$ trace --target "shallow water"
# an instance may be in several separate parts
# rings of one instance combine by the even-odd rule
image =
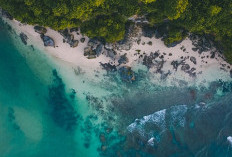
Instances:
[[[190,156],[207,157],[226,157],[232,156],[232,145],[226,138],[232,135],[232,83],[218,81],[209,83],[209,87],[199,87],[184,85],[180,87],[165,87],[152,83],[150,75],[145,69],[137,72],[137,81],[130,84],[121,81],[117,73],[93,72],[93,78],[80,69],[77,75],[75,68],[70,65],[46,55],[34,46],[34,48],[22,44],[18,36],[4,24],[0,23],[0,32],[0,157],[29,157],[33,156],[38,157],[75,157],[84,156],[88,157],[105,156],[155,156],[186,157]]]

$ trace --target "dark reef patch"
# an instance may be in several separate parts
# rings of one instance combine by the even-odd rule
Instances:
[[[53,70],[53,74],[54,80],[53,78],[53,83],[49,88],[49,94],[48,103],[51,107],[52,109],[51,111],[52,117],[55,123],[62,128],[66,129],[67,130],[73,130],[77,124],[78,116],[72,104],[72,102],[69,98],[65,91],[65,86],[62,80],[58,75],[57,71],[55,70]],[[71,94],[72,99],[74,99],[73,92]]]

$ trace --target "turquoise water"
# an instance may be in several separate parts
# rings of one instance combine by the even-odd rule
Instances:
[[[129,84],[120,81],[117,73],[108,73],[96,83],[96,80],[88,78],[83,74],[76,75],[71,73],[73,67],[62,62],[57,61],[47,56],[36,48],[33,50],[30,45],[26,46],[21,43],[19,37],[5,25],[1,22],[0,27],[0,157],[74,157],[117,156],[134,157],[138,156],[147,157],[153,156],[160,157],[228,157],[232,156],[232,145],[227,141],[227,137],[232,136],[232,82],[210,82],[209,88],[199,88],[186,86],[178,87],[161,87],[150,82],[146,71],[139,71],[137,81]]]

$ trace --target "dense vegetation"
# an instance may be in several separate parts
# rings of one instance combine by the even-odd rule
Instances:
[[[182,29],[200,34],[211,34],[217,42],[218,41],[223,46],[225,54],[230,61],[232,61],[232,0],[0,0],[0,6],[14,16],[16,19],[29,24],[37,24],[54,28],[52,29],[60,30],[69,27],[80,27],[83,33],[84,33],[91,37],[103,37],[106,41],[111,42],[117,41],[123,38],[125,31],[125,25],[128,18],[134,15],[145,15],[149,21],[151,25],[163,23],[164,21],[168,22],[172,29],[169,36],[165,41],[167,44],[184,38],[180,31]]]

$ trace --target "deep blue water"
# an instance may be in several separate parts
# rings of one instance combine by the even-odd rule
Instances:
[[[64,77],[69,77],[60,75],[59,69],[36,50],[31,49],[29,46],[20,45],[16,41],[20,42],[19,38],[14,39],[15,35],[6,25],[0,22],[0,157],[79,157],[84,156],[88,157],[103,156],[148,157],[152,156],[161,157],[232,157],[232,145],[226,138],[232,135],[232,82],[212,82],[209,88],[182,87],[182,88],[173,87],[151,87],[149,81],[146,77],[146,73],[140,73],[140,79],[132,84],[126,84],[117,80],[116,74],[110,74],[105,76],[105,80],[117,83],[113,85],[106,81],[101,84],[95,84],[92,88],[99,86],[103,87],[112,93],[104,98],[89,94],[86,94],[86,99],[82,100],[74,90],[67,89]],[[108,104],[106,110],[102,110],[104,103]],[[22,49],[15,48],[18,44]],[[219,89],[222,94],[217,94]],[[88,106],[83,110],[83,105]],[[40,64],[36,63],[39,59]]]

